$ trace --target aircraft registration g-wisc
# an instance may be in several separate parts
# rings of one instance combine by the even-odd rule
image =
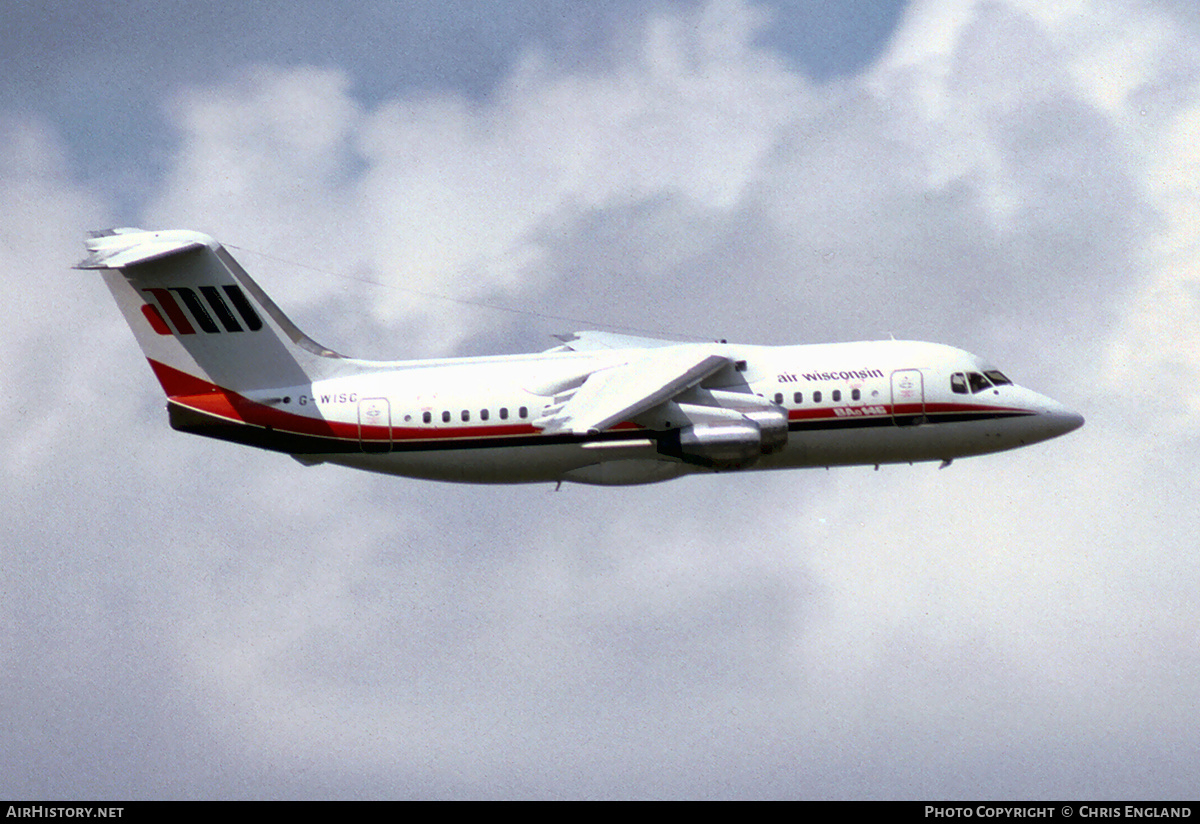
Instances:
[[[643,484],[697,473],[941,461],[1017,448],[1068,433],[1082,425],[1083,418],[1060,403],[1020,386],[973,354],[945,345],[895,340],[786,346],[678,342],[598,332],[564,335],[559,346],[536,354],[386,362],[351,359],[317,344],[297,328],[218,242],[196,232],[117,229],[93,234],[79,268],[100,270],[166,394],[170,425],[179,430],[289,454],[305,465],[325,462],[384,473],[446,481],[484,483],[570,482],[605,485]]]

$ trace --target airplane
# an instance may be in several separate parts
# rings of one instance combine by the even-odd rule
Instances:
[[[303,334],[220,244],[202,233],[121,228],[91,233],[79,269],[100,271],[167,397],[168,423],[177,430],[288,454],[304,465],[327,463],[415,478],[474,483],[570,482],[595,485],[647,484],[699,473],[941,461],[1013,449],[1063,435],[1082,426],[1084,417],[1050,398],[1018,385],[979,357],[944,344],[893,340],[782,346],[679,342],[590,330],[557,337],[561,344],[540,353],[385,362],[346,358]]]

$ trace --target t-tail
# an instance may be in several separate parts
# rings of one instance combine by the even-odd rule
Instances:
[[[173,425],[186,430],[189,416],[178,414],[188,410],[208,409],[224,418],[246,422],[239,408],[248,394],[261,398],[271,390],[305,386],[330,372],[341,356],[306,337],[281,311],[223,247],[209,236],[189,231],[147,231],[124,228],[93,233],[86,244],[90,255],[74,268],[100,270],[169,400]]]

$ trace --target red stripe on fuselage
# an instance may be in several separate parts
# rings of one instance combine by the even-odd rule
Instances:
[[[147,359],[165,393],[170,399],[178,396],[195,395],[226,392],[222,388],[184,372],[152,359]]]
[[[235,422],[274,428],[292,432],[330,437],[358,438],[358,426],[351,424],[332,424],[324,419],[306,417],[283,411],[248,399],[237,393],[149,358],[150,364],[169,398],[176,403]]]
[[[541,431],[528,422],[452,427],[397,425],[390,427],[335,421],[298,414],[254,401],[232,391],[151,359],[150,365],[167,395],[174,403],[239,424],[245,424],[276,430],[282,433],[314,436],[354,442],[391,442],[396,445],[477,440],[496,437],[511,438],[542,435]],[[919,413],[922,405],[909,405],[867,404],[868,407],[884,407],[885,413],[861,414],[834,411],[862,409],[862,405],[789,410],[788,418],[791,422],[848,424],[852,421],[890,421],[893,416]],[[999,415],[1028,414],[1028,410],[975,404],[929,403],[924,405],[925,414],[990,413]],[[611,428],[615,430],[635,430],[643,428],[629,421]]]
[[[283,432],[358,441],[418,441],[452,440],[540,434],[540,430],[527,423],[446,428],[392,427],[389,438],[389,427],[377,426],[360,427],[357,423],[330,421],[324,418],[304,416],[259,403],[227,389],[151,359],[147,359],[167,395],[175,403],[234,422],[272,428]]]
[[[1029,410],[1014,407],[994,406],[977,404],[933,403],[919,404],[872,404],[804,409],[792,409],[787,412],[789,421],[843,420],[847,417],[864,418],[884,418],[896,415],[926,414],[969,413],[1026,414]],[[882,407],[885,412],[868,414],[855,411],[847,415],[839,415],[835,409],[860,410],[865,407]]]

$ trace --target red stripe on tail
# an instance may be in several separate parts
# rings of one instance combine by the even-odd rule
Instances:
[[[142,311],[153,330],[160,335],[168,336],[172,334],[171,330],[162,316],[156,307],[150,304],[142,304]]]

